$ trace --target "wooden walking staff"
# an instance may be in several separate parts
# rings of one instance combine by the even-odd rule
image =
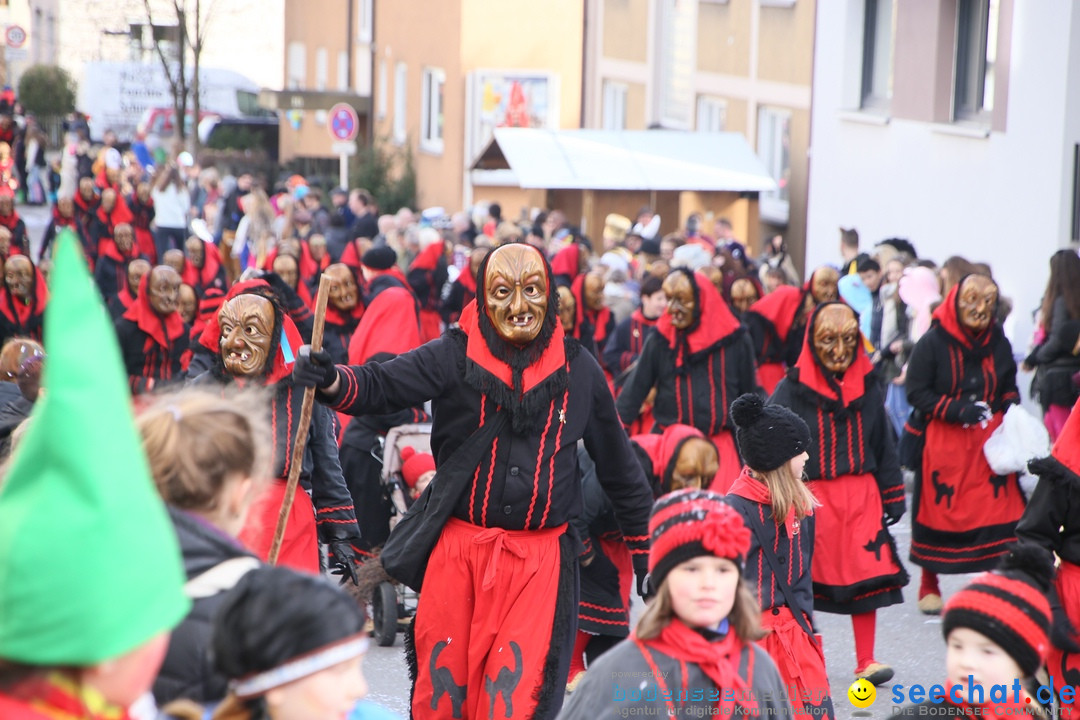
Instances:
[[[276,564],[282,543],[302,467],[303,455],[310,430],[310,426],[316,388],[306,387],[303,394],[298,433],[294,442],[290,463],[290,469],[285,492],[268,558],[268,564]],[[320,279],[315,310],[311,346],[313,352],[321,351],[330,281],[329,277],[323,273]]]

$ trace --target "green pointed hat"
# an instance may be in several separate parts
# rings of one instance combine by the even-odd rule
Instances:
[[[0,485],[0,659],[31,665],[89,666],[120,656],[179,623],[188,610],[181,556],[174,530],[153,484],[135,426],[118,345],[101,298],[95,288],[73,232],[59,236],[45,321],[44,345],[48,351],[43,380],[45,395],[36,405],[27,430]]]

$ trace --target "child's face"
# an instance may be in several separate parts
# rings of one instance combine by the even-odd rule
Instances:
[[[417,480],[416,485],[412,488],[411,493],[414,498],[418,498],[423,492],[436,474],[437,473],[433,470],[423,473]]]
[[[966,691],[969,676],[973,676],[973,684],[982,685],[985,700],[994,684],[1011,685],[1022,676],[1022,671],[1014,659],[1000,646],[984,635],[970,628],[958,627],[951,631],[947,639],[946,669],[948,682],[963,685]]]
[[[798,479],[802,478],[805,465],[809,457],[808,453],[804,451],[799,455],[793,458],[789,462],[789,467],[794,478]]]
[[[368,687],[362,671],[362,655],[270,691],[266,697],[271,717],[287,720],[335,720],[346,717],[352,710],[355,704],[367,694]]]
[[[716,628],[731,612],[740,579],[738,568],[731,560],[709,556],[699,556],[679,564],[666,577],[674,612],[685,623],[693,627]]]

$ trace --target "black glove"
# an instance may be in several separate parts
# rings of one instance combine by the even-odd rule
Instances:
[[[891,526],[896,524],[903,516],[905,512],[905,507],[906,503],[903,500],[898,502],[890,503],[884,505],[884,519],[886,526]]]
[[[328,543],[330,558],[331,574],[340,576],[340,583],[344,584],[349,579],[355,586],[358,582],[355,566],[356,562],[356,554],[348,540],[338,540]]]
[[[964,406],[959,413],[959,419],[962,424],[967,425],[974,425],[991,419],[992,415],[992,411],[988,405],[984,402],[977,402]]]
[[[647,555],[634,555],[632,559],[636,581],[638,595],[643,599],[647,601],[655,594],[655,588],[651,587],[650,576],[648,569],[648,559]]]
[[[292,377],[296,384],[307,387],[326,388],[331,387],[338,377],[336,367],[328,351],[324,350],[313,352],[310,345],[305,345],[300,348],[295,363]]]

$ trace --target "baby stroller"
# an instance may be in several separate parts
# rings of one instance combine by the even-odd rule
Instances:
[[[391,520],[391,527],[396,524],[397,519],[405,513],[412,501],[401,473],[402,463],[401,451],[406,447],[411,447],[418,452],[430,453],[431,423],[423,423],[397,426],[388,431],[383,445],[383,463],[381,477],[385,492],[391,500],[394,516]],[[384,581],[374,591],[371,602],[372,610],[373,634],[379,646],[388,647],[394,644],[397,632],[410,624],[416,611],[417,594],[404,586]]]

